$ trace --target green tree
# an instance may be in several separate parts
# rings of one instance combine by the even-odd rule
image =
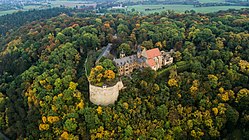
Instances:
[[[77,126],[76,122],[74,121],[72,120],[74,119],[67,119],[64,124],[63,127],[65,128],[63,129],[69,132],[74,132],[76,130]]]
[[[118,48],[119,53],[120,52],[124,51],[126,55],[130,55],[131,53],[131,49],[130,45],[126,43],[122,43]]]

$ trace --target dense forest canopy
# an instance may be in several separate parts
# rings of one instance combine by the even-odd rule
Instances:
[[[36,20],[47,19],[60,15],[61,13],[65,13],[69,15],[72,11],[73,13],[72,9],[62,8],[49,8],[51,9],[37,10],[31,10],[23,12],[20,11],[12,14],[8,14],[3,16],[0,16],[0,35],[6,35],[6,32],[8,35],[8,31],[11,30],[15,29],[21,26]]]
[[[215,13],[203,14],[191,12],[182,14],[169,11],[143,16],[135,14],[107,14],[99,16],[71,16],[64,14],[45,20],[32,22],[19,28],[0,38],[0,131],[11,139],[110,139],[213,139],[232,138],[245,139],[249,137],[249,35],[249,9],[223,11]],[[88,82],[85,72],[84,63],[90,51],[99,50],[111,42],[115,50],[125,47],[127,52],[132,54],[136,50],[136,46],[140,44],[148,49],[157,47],[166,51],[174,48],[174,64],[156,72],[148,68],[136,71],[129,77],[122,77],[124,84],[127,88],[121,91],[118,101],[114,105],[104,106],[96,106],[89,101],[88,88]]]

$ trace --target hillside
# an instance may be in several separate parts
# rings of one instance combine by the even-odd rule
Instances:
[[[43,20],[51,18],[59,15],[63,13],[70,15],[73,11],[72,9],[60,8],[53,8],[49,9],[37,10],[32,10],[21,12],[21,11],[11,14],[0,16],[0,35],[4,35],[11,30],[17,29],[18,28],[27,23],[38,20]]]
[[[0,131],[11,139],[106,139],[212,139],[230,138],[245,139],[249,137],[249,103],[249,32],[249,9],[241,9],[216,12],[207,14],[193,13],[178,13],[167,11],[160,14],[152,14],[144,16],[140,16],[133,13],[129,15],[117,14],[96,15],[83,17],[71,16],[64,14],[45,20],[35,21],[19,28],[0,38]],[[148,49],[155,48],[167,51],[174,48],[174,64],[169,67],[165,67],[156,72],[148,68],[141,71],[137,70],[129,77],[121,77],[124,84],[127,88],[121,91],[118,101],[114,105],[104,106],[96,106],[89,101],[88,88],[88,81],[85,72],[84,63],[88,55],[101,49],[108,44],[112,42],[114,51],[118,53],[123,49],[127,54],[134,53],[138,44]]]

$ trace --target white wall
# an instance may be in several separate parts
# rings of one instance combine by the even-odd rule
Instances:
[[[117,100],[119,95],[119,91],[123,88],[123,84],[122,81],[118,81],[120,82],[117,82],[117,84],[111,87],[108,87],[106,88],[94,86],[90,84],[89,86],[90,94],[90,101],[95,104],[98,105],[103,105],[105,106],[110,104],[114,104]]]

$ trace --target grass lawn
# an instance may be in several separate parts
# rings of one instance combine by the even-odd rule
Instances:
[[[157,12],[161,12],[167,10],[173,10],[177,12],[185,12],[187,10],[195,10],[197,12],[204,13],[215,12],[221,10],[236,9],[245,8],[249,8],[249,7],[241,6],[223,6],[205,7],[195,7],[192,5],[133,5],[135,6],[130,6],[128,7],[128,11],[132,11],[131,10],[133,7],[136,11],[145,13],[146,14]],[[148,8],[152,9],[156,9],[157,10],[146,11],[144,10]],[[164,6],[164,10],[163,8]]]

